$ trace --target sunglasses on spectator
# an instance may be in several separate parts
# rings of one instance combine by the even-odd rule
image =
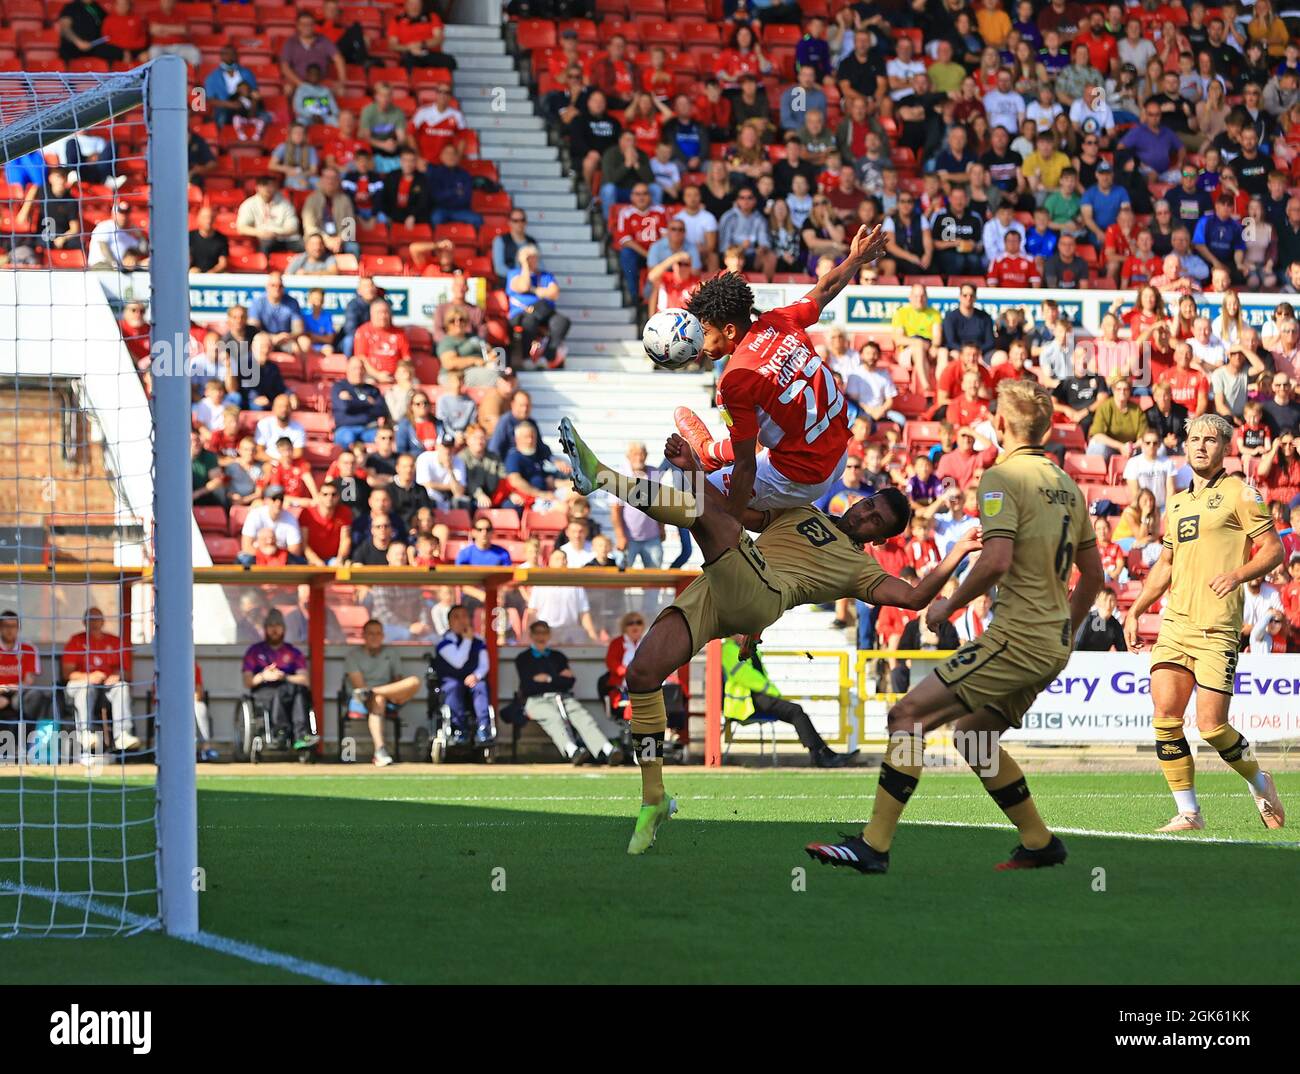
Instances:
[[[489,533],[493,531],[491,525],[485,524],[480,524],[473,527],[475,532]]]
[[[526,217],[522,215],[514,216],[510,217],[510,222],[525,223],[526,221]]]
[[[630,626],[644,626],[646,622],[642,619],[636,619],[634,620],[630,620],[627,625]]]

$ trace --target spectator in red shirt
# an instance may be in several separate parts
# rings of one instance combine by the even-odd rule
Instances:
[[[1133,257],[1138,236],[1136,232],[1136,218],[1130,203],[1126,202],[1120,207],[1116,221],[1107,227],[1104,233],[1104,249],[1107,275],[1113,278],[1118,278],[1126,262]],[[1140,233],[1147,235],[1148,246],[1150,246],[1150,232],[1144,231]]]
[[[403,330],[392,326],[392,308],[383,297],[373,300],[370,309],[370,321],[358,328],[354,338],[353,357],[362,359],[367,374],[377,382],[391,383],[399,361],[411,359],[409,343]]]
[[[963,373],[961,384],[961,395],[949,402],[944,419],[956,427],[973,426],[987,418],[989,412],[987,402],[979,396],[982,384],[979,371],[969,369]]]
[[[984,461],[982,453],[976,450],[976,436],[972,428],[962,427],[957,433],[958,445],[956,449],[945,453],[940,457],[936,470],[936,476],[945,481],[950,480],[959,488],[965,489],[974,485],[984,468]]]
[[[1161,375],[1160,382],[1170,384],[1174,402],[1187,408],[1189,418],[1197,417],[1206,412],[1208,404],[1209,381],[1200,371],[1191,367],[1192,351],[1189,344],[1183,340],[1174,347],[1174,367]]]
[[[144,316],[144,303],[132,301],[126,304],[123,311],[123,317],[119,324],[127,350],[139,368],[147,369],[150,364],[150,327]]]
[[[405,0],[403,12],[391,18],[386,29],[389,46],[398,52],[402,63],[409,69],[413,67],[437,67],[451,70],[457,67],[455,58],[441,52],[444,34],[444,25],[440,16],[432,12],[424,13],[422,0]]]
[[[591,69],[591,81],[606,97],[607,107],[614,112],[626,108],[639,85],[636,66],[626,57],[626,40],[621,34],[615,34],[609,40],[606,54],[596,60]]]
[[[636,302],[641,302],[640,275],[645,266],[649,248],[665,234],[668,224],[667,213],[663,206],[653,204],[649,184],[638,182],[632,187],[630,204],[616,205],[611,213],[611,237],[616,248],[628,293]]]
[[[299,514],[299,523],[303,536],[303,552],[308,563],[317,566],[332,566],[346,561],[351,549],[351,526],[353,517],[351,509],[341,504],[338,484],[327,479],[318,491],[314,502]]]
[[[1038,380],[1037,376],[1029,366],[1029,353],[1027,344],[1022,340],[1016,340],[1009,344],[1007,351],[1007,360],[993,366],[991,371],[992,385],[991,396],[996,397],[998,385],[1004,380],[1013,379]]]
[[[1280,432],[1269,451],[1260,457],[1256,473],[1256,482],[1261,492],[1269,501],[1278,500],[1288,504],[1300,495],[1300,454],[1297,450],[1293,430],[1286,429]]]
[[[1041,276],[1033,260],[1024,257],[1021,252],[1021,237],[1019,231],[1008,231],[1004,239],[1006,251],[992,263],[988,273],[989,286],[1013,288],[1027,288],[1038,287],[1041,283]]]
[[[149,44],[148,27],[144,18],[134,14],[132,0],[115,0],[113,13],[104,19],[101,29],[102,35],[107,38],[109,44],[121,50],[125,60],[136,62],[141,59]]]
[[[148,59],[155,59],[162,55],[169,54],[179,55],[192,67],[198,68],[202,59],[200,50],[190,42],[188,25],[184,17],[176,13],[177,0],[157,0],[157,4],[148,17],[147,33],[151,45],[148,55]]]
[[[993,382],[992,374],[982,361],[982,355],[979,345],[969,342],[961,347],[959,361],[946,363],[937,380],[937,402],[941,406],[946,404],[959,393],[964,375],[968,371],[978,373],[981,385],[978,394],[984,398],[992,397]]]
[[[6,610],[0,613],[0,729],[18,738],[20,723],[32,725],[49,717],[50,701],[48,692],[36,686],[36,682],[41,673],[40,655],[32,644],[19,641],[20,623],[16,611]]]
[[[88,711],[98,712],[105,703],[111,711],[113,743],[115,750],[123,751],[137,748],[141,742],[134,734],[129,685],[120,678],[123,667],[123,644],[118,637],[104,631],[104,615],[98,607],[91,607],[86,614],[86,630],[70,637],[63,648],[62,665],[68,692],[73,704],[79,743],[84,751],[98,748],[98,737],[91,731]]]
[[[1095,517],[1093,523],[1093,528],[1096,539],[1098,551],[1102,561],[1105,583],[1111,585],[1120,583],[1126,567],[1126,553],[1120,545],[1111,540],[1111,526],[1105,517]]]
[[[1137,232],[1134,251],[1125,258],[1120,269],[1120,278],[1121,286],[1126,289],[1147,283],[1162,272],[1162,260],[1153,253],[1153,238],[1149,229],[1145,228]],[[1133,325],[1135,319],[1146,315],[1135,306],[1126,319]],[[1133,333],[1134,339],[1140,333],[1141,329],[1137,329]],[[1156,299],[1160,297],[1157,290]]]
[[[304,458],[295,458],[293,454],[293,441],[284,436],[277,441],[277,457],[264,468],[258,483],[260,493],[272,485],[279,485],[285,490],[285,506],[292,508],[303,508],[312,504],[317,493],[309,462]]]

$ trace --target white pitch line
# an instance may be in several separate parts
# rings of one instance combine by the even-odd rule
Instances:
[[[1062,827],[1052,826],[1053,833],[1143,841],[1172,842],[1187,844],[1200,844],[1207,843],[1293,850],[1300,849],[1300,842],[1272,842],[1215,837],[1189,837],[1174,833],[1140,833],[1072,827]],[[948,827],[995,830],[1014,832],[1015,828],[1010,825],[987,822],[964,822],[944,820],[922,820],[910,819],[902,821],[902,825]]]
[[[385,983],[334,967],[274,951],[257,945],[204,931],[189,935],[173,935],[173,939],[257,964],[270,966],[297,975],[336,985],[375,985]],[[40,887],[23,886],[0,880],[0,889],[5,893],[34,898],[86,911],[97,916],[115,918],[132,928],[156,930],[156,922],[152,919],[94,899],[87,895],[63,893]]]

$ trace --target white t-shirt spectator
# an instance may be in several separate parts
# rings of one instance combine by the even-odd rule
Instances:
[[[1051,129],[1056,117],[1064,112],[1064,108],[1059,103],[1055,102],[1045,107],[1036,100],[1028,105],[1025,110],[1024,117],[1033,120],[1039,132]]]
[[[1004,228],[1000,221],[995,216],[983,225],[982,240],[989,268],[1006,252],[1005,243],[1005,238],[1008,233],[1014,231],[1020,233],[1022,257],[1024,252],[1025,229],[1021,222],[1013,218],[1010,224]]]
[[[281,425],[274,415],[268,415],[256,424],[254,439],[256,444],[264,449],[271,458],[278,459],[277,440],[287,436],[291,441],[295,450],[305,447],[306,441],[306,430],[298,423],[291,418],[287,427]]]
[[[224,401],[219,401],[214,404],[205,397],[192,406],[192,412],[193,418],[206,428],[213,431],[221,429],[224,423]]]
[[[863,368],[859,373],[852,375],[845,380],[845,394],[864,408],[876,408],[897,396],[897,389],[890,375],[877,370],[868,370]]]
[[[571,543],[567,542],[561,546],[561,550],[565,553],[568,567],[573,568],[579,568],[584,567],[596,557],[591,549],[589,543],[581,547],[576,547]]]
[[[452,479],[462,487],[467,486],[467,471],[464,461],[457,456],[451,456],[449,468],[439,461],[436,451],[424,451],[416,458],[415,477],[416,484],[427,486],[432,484],[445,485]]]
[[[257,506],[248,512],[241,530],[241,535],[256,539],[258,533],[265,528],[272,528],[275,532],[278,547],[284,548],[302,543],[302,535],[298,520],[287,510],[283,510],[275,521],[271,520],[267,506]]]
[[[1149,489],[1155,497],[1158,509],[1163,512],[1166,500],[1167,478],[1177,473],[1177,467],[1167,456],[1149,460],[1144,454],[1138,454],[1131,457],[1126,464],[1123,473],[1124,481],[1136,480],[1140,488]]]
[[[1014,91],[1005,94],[993,88],[984,95],[983,104],[990,127],[1001,126],[1014,136],[1019,133],[1020,126],[1026,115],[1026,107],[1023,97]]]
[[[886,63],[886,73],[889,78],[903,79],[907,82],[903,89],[890,91],[891,100],[898,101],[912,94],[911,81],[914,75],[926,73],[926,67],[924,63],[916,59],[904,62],[895,57]]]
[[[1072,103],[1069,113],[1071,124],[1076,130],[1080,130],[1085,134],[1100,134],[1114,129],[1115,123],[1113,113],[1103,93],[1086,92]],[[1092,108],[1088,102],[1088,97],[1092,98]]]
[[[1212,333],[1207,343],[1201,343],[1194,338],[1187,341],[1191,348],[1194,357],[1212,370],[1224,364],[1227,357],[1224,341]]]
[[[1244,596],[1243,617],[1243,625],[1246,630],[1251,630],[1268,616],[1274,610],[1283,611],[1279,591],[1272,585],[1266,582],[1261,585],[1258,593],[1252,592],[1249,585],[1241,587]]]
[[[129,252],[143,248],[143,242],[137,229],[119,227],[114,218],[110,217],[95,225],[90,236],[88,259],[88,264],[92,266],[109,264],[120,268],[124,256]]]
[[[709,211],[701,207],[699,211],[693,215],[688,213],[683,209],[677,213],[674,219],[682,222],[685,228],[687,241],[698,250],[703,250],[709,234],[718,232],[718,219]]]
[[[554,643],[563,644],[583,643],[591,641],[581,626],[582,615],[591,611],[585,590],[575,586],[533,586],[528,606],[535,613],[534,620],[543,620],[551,627]]]

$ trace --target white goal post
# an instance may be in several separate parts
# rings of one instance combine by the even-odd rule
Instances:
[[[193,605],[188,263],[188,74],[182,58],[165,56],[130,71],[106,73],[0,73],[0,160],[7,164],[142,106],[146,136],[144,171],[149,185],[148,214],[152,430],[128,429],[135,438],[152,438],[151,473],[135,473],[133,479],[152,482],[151,503],[143,506],[142,562],[133,571],[121,570],[121,585],[142,573],[152,590],[157,777],[153,813],[155,877],[150,885],[125,886],[128,894],[152,896],[136,906],[152,905],[153,913],[120,910],[120,920],[77,928],[52,924],[43,930],[23,921],[0,921],[0,935],[80,935],[133,932],[160,926],[173,935],[191,935],[199,931],[195,762]],[[31,896],[84,909],[87,917],[104,915],[105,904],[95,889],[95,833],[87,833],[89,884],[72,868],[59,871],[57,830],[48,835],[55,848],[53,881],[23,881],[28,872],[19,861],[17,879],[0,875],[0,895]],[[53,377],[53,357],[40,368],[42,350],[55,355],[58,335],[32,342],[15,327],[13,337],[0,340],[9,377],[23,378],[29,354],[38,377]],[[28,272],[9,269],[7,324],[22,325]],[[21,761],[15,814],[19,829],[25,822]],[[58,563],[51,559],[43,579],[52,588],[63,581]],[[57,307],[25,322],[58,324]],[[82,350],[85,375],[103,376],[89,361],[90,344]],[[74,270],[48,271],[50,294],[56,294],[54,276],[78,275]],[[133,364],[124,360],[118,377],[139,379]],[[73,584],[92,576],[79,568],[68,571]],[[88,289],[98,272],[83,269]],[[53,820],[40,827],[58,829],[57,801]],[[121,787],[135,787],[123,768]],[[121,838],[125,876],[127,832]],[[21,829],[15,845],[26,847]]]

